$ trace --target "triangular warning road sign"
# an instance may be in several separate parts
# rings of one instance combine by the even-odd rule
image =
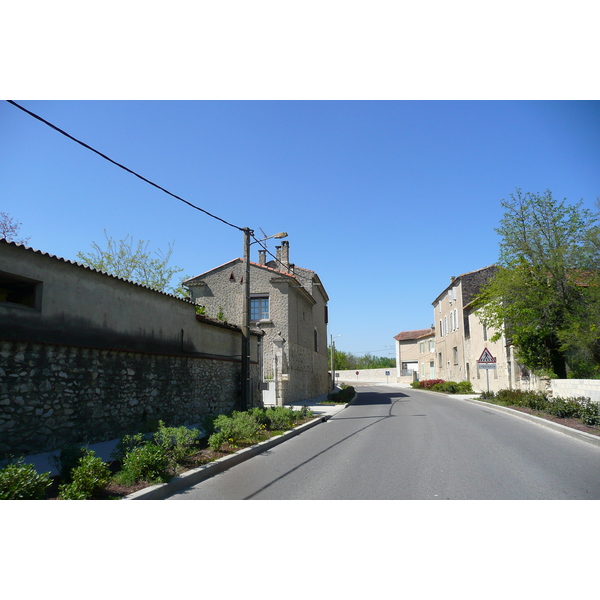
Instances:
[[[493,357],[487,348],[485,348],[480,357],[478,361],[480,363],[495,363],[497,359]]]

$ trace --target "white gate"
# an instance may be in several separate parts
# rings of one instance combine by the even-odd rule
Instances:
[[[271,405],[275,406],[277,402],[276,379],[276,358],[275,356],[271,366],[264,365],[263,372],[263,392],[262,397],[264,405]]]

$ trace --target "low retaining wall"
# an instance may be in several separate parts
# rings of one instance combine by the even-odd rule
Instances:
[[[361,382],[391,382],[396,383],[396,367],[389,367],[391,368],[377,369],[369,369],[359,370],[361,369],[335,371],[336,377],[336,381],[352,383]],[[386,377],[386,372],[390,374]],[[355,374],[358,370],[358,375]]]
[[[570,379],[552,379],[550,381],[553,397],[560,397],[565,398],[576,397],[586,397],[596,402],[600,402],[600,380]]]
[[[145,421],[161,419],[172,426],[200,422],[206,415],[226,412],[235,408],[240,396],[240,361],[65,346],[0,340],[0,454],[24,455],[56,450],[70,443],[92,443],[115,439],[127,433],[136,433]],[[251,364],[251,377],[258,382],[258,365]],[[260,401],[259,392],[255,392],[255,402]]]

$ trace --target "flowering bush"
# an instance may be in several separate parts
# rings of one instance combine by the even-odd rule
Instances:
[[[427,389],[427,390],[431,389],[434,385],[442,384],[446,381],[442,379],[426,379],[419,381],[413,383],[415,383],[414,387],[422,389]]]

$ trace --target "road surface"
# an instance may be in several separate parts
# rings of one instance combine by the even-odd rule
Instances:
[[[413,499],[417,500],[458,499],[600,499],[600,447],[578,440],[528,421],[460,398],[386,385],[357,385],[358,398],[331,419],[245,462],[169,498],[173,500],[198,499],[317,499]]]

